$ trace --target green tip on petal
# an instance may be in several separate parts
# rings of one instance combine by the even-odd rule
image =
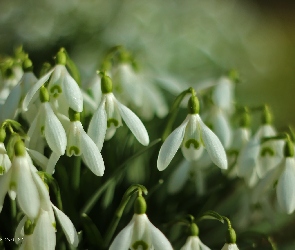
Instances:
[[[4,73],[5,77],[8,78],[12,77],[14,75],[13,72],[12,68],[10,67],[6,69]]]
[[[49,94],[47,89],[44,85],[42,86],[41,87],[39,92],[39,96],[40,100],[42,103],[49,102]]]
[[[189,100],[188,103],[188,113],[191,114],[198,114],[199,112],[200,107],[199,106],[199,102],[198,98],[194,95],[192,95]]]
[[[136,198],[134,205],[134,213],[137,214],[145,214],[146,212],[147,207],[145,199],[141,196],[140,196]]]
[[[226,243],[231,244],[235,244],[236,242],[236,234],[234,229],[232,228],[228,228],[227,234],[226,237]]]
[[[138,241],[137,241],[133,243],[132,248],[133,249],[138,249],[147,250],[149,249],[149,245],[145,242],[142,240]]]
[[[69,118],[71,122],[78,121],[80,121],[80,112],[77,112],[70,108],[69,107],[68,115],[69,113]]]
[[[22,66],[24,72],[28,72],[33,71],[33,65],[32,61],[28,58],[26,58],[23,63]]]
[[[65,49],[63,48],[61,48],[59,52],[57,54],[55,59],[56,63],[57,64],[62,65],[66,65],[66,56]]]
[[[198,226],[194,223],[193,222],[190,226],[190,235],[193,236],[198,236],[199,234],[199,230]]]
[[[103,94],[111,93],[112,92],[113,86],[112,81],[110,77],[104,74],[103,74],[101,78],[101,90]]]
[[[14,146],[15,155],[18,156],[25,156],[25,152],[26,152],[24,143],[22,143],[24,142],[20,140],[16,142]]]

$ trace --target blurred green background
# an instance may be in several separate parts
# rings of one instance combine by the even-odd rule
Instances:
[[[295,116],[291,116],[294,104],[295,80],[294,68],[295,62],[295,4],[291,1],[211,1],[173,0],[169,1],[113,0],[108,1],[98,0],[63,0],[40,1],[34,0],[22,1],[1,0],[0,5],[0,54],[11,54],[15,46],[22,44],[37,66],[46,60],[50,60],[60,46],[66,47],[82,72],[83,79],[86,84],[96,68],[106,49],[113,45],[122,44],[130,50],[147,65],[159,71],[171,74],[186,82],[194,84],[210,78],[218,77],[230,68],[235,68],[239,70],[242,76],[242,84],[238,85],[237,90],[238,101],[243,104],[252,105],[257,105],[265,102],[270,104],[276,117],[276,125],[283,126],[287,123],[295,124]]]

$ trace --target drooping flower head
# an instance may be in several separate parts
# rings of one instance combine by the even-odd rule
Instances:
[[[140,249],[153,250],[153,249],[160,250],[171,250],[173,249],[170,243],[161,231],[152,224],[145,213],[146,211],[146,204],[144,198],[140,195],[136,200],[134,206],[134,214],[132,219],[128,225],[118,234],[110,246],[109,250],[130,250],[128,249],[136,250]]]
[[[204,149],[206,149],[213,163],[222,169],[227,169],[227,160],[225,151],[220,141],[216,135],[204,124],[199,114],[199,102],[196,96],[193,94],[188,102],[188,114],[184,122],[169,135],[163,144],[160,150],[158,157],[157,166],[160,171],[164,170],[168,166],[175,155],[180,146],[183,154],[186,159],[190,161],[196,160],[201,156]]]
[[[149,137],[147,132],[143,124],[137,116],[128,108],[119,102],[116,98],[112,92],[113,87],[111,78],[103,73],[101,80],[101,89],[103,96],[100,104],[98,108],[94,114],[90,122],[88,130],[88,134],[96,144],[100,151],[103,145],[104,140],[108,140],[112,138],[116,131],[118,127],[122,126],[122,118],[126,124],[139,142],[145,146],[149,144]]]

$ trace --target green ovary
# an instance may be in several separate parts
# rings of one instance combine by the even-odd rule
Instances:
[[[62,89],[59,87],[61,86],[55,85],[54,86],[50,88],[50,93],[54,96],[52,97],[57,98],[59,95],[60,94],[62,93]]]
[[[193,144],[194,148],[197,149],[200,147],[200,143],[194,139],[190,139],[185,142],[185,147],[189,149],[191,144]]]
[[[119,124],[118,120],[114,119],[110,118],[112,119],[108,119],[107,122],[107,126],[108,128],[111,126],[112,122],[116,128]]]
[[[263,147],[260,152],[260,155],[262,156],[271,155],[269,156],[274,156],[275,154],[275,152],[272,148],[268,147]]]
[[[149,248],[148,244],[145,242],[141,240],[142,241],[137,241],[132,245],[132,249],[139,249],[140,245],[142,248],[142,250],[148,250]]]
[[[70,155],[74,154],[75,155],[79,155],[80,153],[80,152],[79,148],[75,146],[71,146],[69,149],[69,153]]]

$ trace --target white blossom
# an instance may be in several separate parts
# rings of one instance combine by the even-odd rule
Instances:
[[[187,239],[185,245],[179,250],[210,250],[210,248],[203,244],[198,236],[189,236]]]
[[[222,248],[221,250],[239,250],[239,249],[236,244],[231,244],[225,243],[225,244]]]
[[[158,155],[157,166],[160,171],[164,170],[169,164],[175,155],[177,151],[180,146],[182,147],[182,152],[185,158],[190,161],[198,159],[201,155],[204,148],[206,149],[213,163],[222,169],[227,169],[227,160],[225,151],[220,141],[216,135],[204,124],[199,114],[188,114],[184,122],[169,135],[163,144]]]
[[[122,118],[126,124],[139,142],[145,146],[149,144],[149,137],[145,127],[138,117],[128,108],[119,102],[112,93],[103,94],[101,102],[98,108],[91,119],[87,133],[96,144],[100,151],[103,145],[104,140],[108,140],[112,138],[116,131],[118,127],[122,126]]]
[[[110,246],[109,250],[127,250],[131,249],[134,250],[138,249],[159,250],[171,250],[173,249],[170,243],[161,231],[152,224],[149,220],[146,214],[134,214],[132,219],[128,225],[118,234]]]

